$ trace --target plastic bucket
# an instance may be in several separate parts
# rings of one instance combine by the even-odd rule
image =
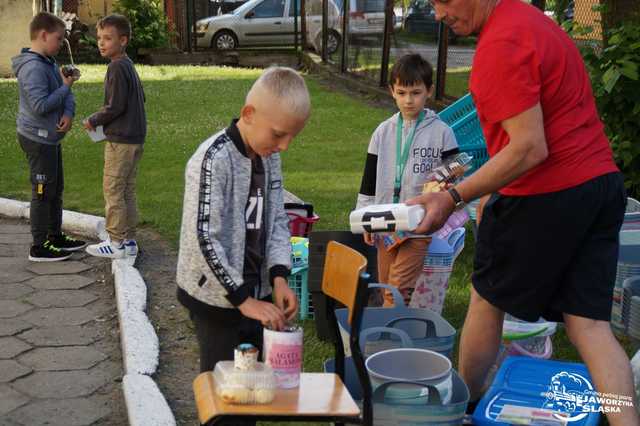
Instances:
[[[404,404],[424,404],[428,401],[430,391],[426,384],[435,387],[439,394],[442,403],[446,404],[451,400],[452,392],[452,364],[448,358],[434,351],[410,348],[401,348],[383,351],[372,355],[364,362],[370,377],[374,391],[384,383],[406,381],[414,383],[414,385],[404,384],[399,384],[387,390],[386,397],[392,400],[400,401]],[[415,386],[415,382],[426,386],[424,387]]]
[[[402,330],[410,337],[413,347],[435,351],[446,356],[451,357],[455,341],[456,331],[442,316],[428,309],[412,308],[407,308],[404,304],[402,297],[395,287],[384,284],[369,284],[370,289],[378,287],[388,289],[394,296],[394,307],[389,308],[377,307],[369,307],[365,308],[362,320],[362,328],[381,327],[390,327]],[[365,355],[369,355],[380,350],[380,345],[390,345],[395,348],[402,347],[400,340],[397,336],[392,336],[388,339],[382,334],[372,336],[367,341],[365,348]],[[348,309],[342,308],[335,311],[345,351],[346,356],[350,356],[349,343],[350,326],[348,320]],[[385,340],[380,342],[375,340]]]

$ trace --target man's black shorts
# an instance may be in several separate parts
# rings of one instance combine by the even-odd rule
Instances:
[[[476,291],[492,305],[523,320],[536,321],[540,316],[553,321],[562,321],[562,313],[606,321],[610,319],[613,287],[615,280],[618,251],[619,231],[623,221],[626,202],[622,174],[610,173],[593,179],[573,188],[551,193],[529,196],[507,196],[493,194],[485,206],[479,228],[472,282]]]

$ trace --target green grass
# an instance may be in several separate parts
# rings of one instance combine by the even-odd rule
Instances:
[[[145,88],[148,123],[148,134],[138,180],[138,200],[142,223],[154,227],[176,247],[178,239],[185,163],[199,144],[216,131],[227,126],[232,117],[237,116],[249,87],[259,74],[259,70],[201,67],[137,66]],[[368,107],[343,95],[323,90],[315,80],[308,79],[313,105],[313,113],[306,127],[283,158],[286,188],[314,205],[322,218],[319,229],[341,229],[346,227],[347,213],[354,204],[367,146],[372,130],[389,115],[388,111]],[[63,141],[65,172],[65,208],[103,215],[103,206],[101,184],[103,161],[102,145],[90,143],[79,122],[102,105],[102,81],[106,66],[82,65],[83,78],[73,87],[76,96],[77,112],[74,127]],[[0,82],[0,154],[3,165],[3,175],[0,181],[0,196],[29,200],[28,167],[16,139],[15,124],[18,97],[16,80],[3,78]]]
[[[247,90],[261,71],[255,70],[213,67],[137,66],[145,88],[149,130],[138,180],[138,200],[142,224],[156,229],[176,248],[179,236],[185,162],[203,140],[228,124],[231,118],[237,115]],[[346,95],[326,90],[315,78],[307,77],[313,105],[312,115],[307,126],[283,157],[283,165],[286,188],[313,205],[321,218],[315,229],[347,229],[347,217],[355,202],[367,146],[371,133],[381,121],[389,116],[390,111],[371,107]],[[102,81],[106,67],[99,65],[80,65],[84,77],[73,86],[77,104],[77,118],[73,129],[63,142],[65,170],[65,208],[103,216],[102,184],[102,145],[91,143],[78,123],[102,104],[103,91]],[[16,79],[0,79],[0,153],[2,172],[0,183],[0,196],[24,200],[29,200],[30,189],[27,164],[16,140],[15,125],[18,97]],[[473,238],[469,231],[465,250],[457,262],[451,279],[443,316],[460,331],[468,304],[470,275],[472,270]],[[330,346],[315,337],[313,321],[307,321],[304,366],[306,371],[320,371],[323,361],[332,354]],[[561,329],[554,338],[555,358],[578,361],[577,355]],[[454,70],[447,84],[451,88],[458,79],[460,93],[465,93],[469,69]],[[627,352],[631,355],[631,345],[625,341]]]

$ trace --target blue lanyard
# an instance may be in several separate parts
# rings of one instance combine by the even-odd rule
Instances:
[[[403,120],[402,115],[399,111],[398,115],[396,137],[396,161],[395,170],[394,189],[393,202],[398,204],[400,195],[402,179],[406,165],[410,149],[413,143],[413,141],[417,128],[425,116],[424,111],[421,111],[413,128],[407,136],[404,146],[402,148],[402,142]]]

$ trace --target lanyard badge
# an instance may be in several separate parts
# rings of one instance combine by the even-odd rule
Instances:
[[[403,118],[401,113],[398,113],[396,136],[396,161],[394,185],[393,203],[398,203],[400,196],[402,179],[410,151],[417,128],[425,116],[425,112],[421,111],[413,128],[407,136],[406,141],[403,148],[402,143]]]

